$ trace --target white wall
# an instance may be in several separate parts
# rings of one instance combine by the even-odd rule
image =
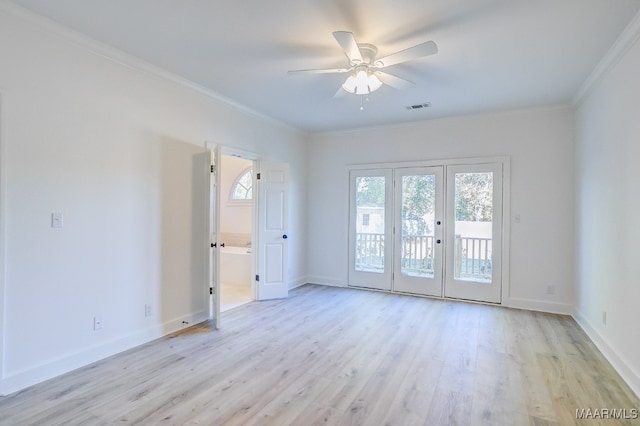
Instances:
[[[202,201],[197,197],[195,155],[203,151],[205,141],[221,143],[291,165],[290,230],[290,275],[295,282],[305,282],[306,146],[304,135],[276,122],[229,105],[191,87],[138,68],[139,63],[125,55],[72,36],[54,25],[47,25],[0,2],[0,77],[3,197],[2,202],[4,279],[0,283],[4,313],[0,335],[0,394],[13,391],[183,327],[182,321],[196,322],[206,316],[203,281],[204,256],[200,249],[207,237],[199,233]],[[64,229],[51,229],[51,212],[64,213]],[[104,329],[93,332],[93,316],[101,316]],[[144,304],[152,304],[153,316],[144,317]],[[118,55],[118,62],[105,58],[110,55]]]
[[[638,226],[638,214],[640,210],[640,120],[638,104],[640,97],[640,42],[640,25],[636,16],[634,39],[636,40],[625,54],[610,60],[616,65],[598,81],[579,107],[576,114],[577,227],[577,277],[576,318],[587,332],[636,392],[640,396],[640,334],[637,327],[640,322],[640,267],[638,245],[640,230]],[[606,326],[601,316],[606,310]]]
[[[313,135],[310,147],[308,225],[308,273],[311,282],[342,286],[347,283],[348,207],[348,164],[505,156],[511,157],[511,214],[520,214],[520,223],[511,222],[511,264],[509,300],[503,302],[507,305],[567,313],[571,312],[573,279],[574,149],[573,114],[571,109],[559,107],[545,109],[443,119],[399,126]],[[555,286],[555,295],[546,294],[548,285]]]

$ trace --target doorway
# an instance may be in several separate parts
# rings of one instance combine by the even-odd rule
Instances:
[[[205,235],[209,235],[209,241],[206,245],[206,252],[209,261],[204,263],[206,281],[205,288],[212,323],[215,328],[221,327],[221,312],[251,301],[288,297],[288,198],[289,164],[264,160],[251,153],[207,142],[207,151],[197,155],[197,161],[207,166],[200,168],[207,176],[203,179],[204,215]],[[237,208],[246,207],[242,227],[229,227],[223,223],[224,208],[233,206],[237,210],[227,210],[233,221],[242,216]],[[237,282],[224,284],[226,291],[222,289],[221,280],[227,272],[234,274],[239,271],[244,274],[232,278]],[[242,256],[243,260],[222,258],[223,250],[229,254]],[[244,289],[233,288],[236,283]],[[241,261],[243,266],[237,266],[236,261]],[[230,166],[230,162],[236,164],[235,168]]]
[[[254,165],[252,160],[245,159],[237,156],[223,154],[220,159],[220,201],[219,211],[220,219],[218,232],[220,264],[220,311],[224,312],[254,300],[254,295],[252,273],[254,262],[253,251],[253,199]]]
[[[349,260],[349,285],[388,291],[497,303],[501,302],[502,283],[503,199],[503,162],[481,162],[468,164],[448,164],[351,170],[350,176],[350,194],[351,206]]]

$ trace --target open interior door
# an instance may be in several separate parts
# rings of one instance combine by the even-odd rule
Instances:
[[[288,297],[288,277],[288,193],[289,165],[285,163],[278,163],[263,161],[259,161],[256,182],[258,188],[257,213],[257,229],[258,263],[256,279],[257,299],[262,300]]]
[[[207,146],[211,150],[206,152],[207,158],[207,177],[206,181],[207,191],[207,214],[208,256],[207,269],[208,285],[207,292],[210,297],[209,307],[211,320],[213,325],[216,329],[220,327],[220,269],[218,249],[218,236],[219,222],[218,207],[220,203],[220,194],[218,190],[220,186],[220,146]]]

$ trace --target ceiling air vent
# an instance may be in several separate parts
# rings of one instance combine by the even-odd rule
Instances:
[[[426,103],[411,105],[406,107],[407,110],[417,110],[425,108],[428,108],[432,105],[428,102]]]

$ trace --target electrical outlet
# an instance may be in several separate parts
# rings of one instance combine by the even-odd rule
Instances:
[[[93,318],[93,325],[94,331],[96,331],[102,329],[103,325],[101,317],[97,316]]]
[[[547,288],[547,294],[550,295],[554,295],[555,293],[555,286],[553,285],[548,285]]]
[[[607,323],[607,313],[608,312],[604,311],[602,313],[602,321],[603,325],[606,325]]]
[[[149,304],[145,304],[145,317],[149,317],[152,316],[152,306]]]

